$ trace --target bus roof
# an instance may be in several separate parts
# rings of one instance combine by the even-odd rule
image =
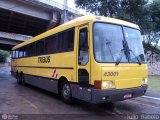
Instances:
[[[62,31],[67,29],[72,28],[76,26],[82,25],[88,23],[97,21],[110,23],[122,25],[130,27],[137,29],[139,29],[139,26],[135,24],[125,21],[117,19],[107,17],[99,16],[81,16],[83,17],[79,17],[66,23],[54,28],[47,31],[41,34],[26,41],[20,44],[19,44],[12,48],[12,50],[14,50],[26,45],[39,40],[51,35]]]

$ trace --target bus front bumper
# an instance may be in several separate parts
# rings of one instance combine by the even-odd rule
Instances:
[[[120,101],[133,98],[136,97],[138,97],[144,95],[148,87],[148,85],[141,85],[143,86],[139,87],[127,89],[115,90],[117,89],[107,90],[103,90],[93,89],[92,92],[92,103],[102,103],[111,102]]]

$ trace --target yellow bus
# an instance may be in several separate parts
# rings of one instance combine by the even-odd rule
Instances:
[[[104,103],[124,100],[144,95],[148,87],[147,82],[147,66],[144,54],[144,51],[142,43],[140,30],[138,26],[132,23],[116,19],[106,17],[96,16],[83,16],[66,23],[30,39],[12,48],[12,60],[11,73],[16,77],[19,84],[23,84],[26,83],[61,95],[62,99],[67,103],[71,103],[74,98],[93,103]]]

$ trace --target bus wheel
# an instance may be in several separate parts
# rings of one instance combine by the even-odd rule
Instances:
[[[25,74],[21,73],[21,81],[22,85],[25,85],[25,80],[24,75]]]
[[[61,89],[61,96],[64,102],[68,104],[72,104],[72,97],[71,88],[68,82],[67,81],[63,81],[65,82],[62,82]]]
[[[17,71],[16,77],[18,85],[19,84],[21,84],[21,77]]]

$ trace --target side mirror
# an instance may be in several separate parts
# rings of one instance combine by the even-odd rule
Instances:
[[[83,61],[83,56],[79,56],[78,59],[78,61]]]

